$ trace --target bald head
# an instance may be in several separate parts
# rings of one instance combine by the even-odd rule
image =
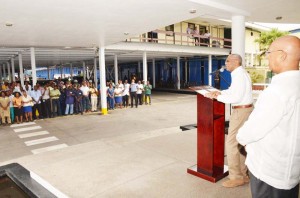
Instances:
[[[276,73],[281,73],[285,71],[295,70],[299,70],[300,52],[300,40],[298,37],[287,35],[289,36],[284,36],[277,39],[272,43],[268,51],[269,51],[268,60],[269,58],[269,65],[270,69]]]
[[[242,65],[242,57],[240,55],[236,54],[230,54],[227,58],[225,63],[226,67],[226,71],[227,70],[231,72],[238,67]]]

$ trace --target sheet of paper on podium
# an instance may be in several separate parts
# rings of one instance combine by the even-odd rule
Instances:
[[[205,96],[205,94],[210,92],[217,91],[221,91],[211,86],[196,86],[194,87],[189,87],[189,88],[202,95]]]

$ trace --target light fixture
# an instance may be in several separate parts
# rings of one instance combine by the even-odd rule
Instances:
[[[14,26],[12,25],[14,24],[10,22],[6,22],[5,25],[5,26],[10,27]]]
[[[279,16],[274,19],[278,20],[281,20],[282,18],[282,16]]]
[[[70,46],[66,46],[65,49],[70,49],[71,47]]]
[[[198,11],[195,9],[191,9],[190,8],[189,13],[194,14]]]
[[[129,32],[124,32],[124,35],[129,35]]]

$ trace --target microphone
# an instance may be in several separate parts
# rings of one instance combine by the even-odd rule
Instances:
[[[222,66],[221,68],[214,71],[209,74],[211,75],[217,72],[224,72],[226,68],[226,66]]]

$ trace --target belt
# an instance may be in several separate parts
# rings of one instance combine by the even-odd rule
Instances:
[[[243,108],[248,108],[253,107],[253,104],[248,104],[250,105],[243,105],[235,106],[231,107],[234,109]]]

